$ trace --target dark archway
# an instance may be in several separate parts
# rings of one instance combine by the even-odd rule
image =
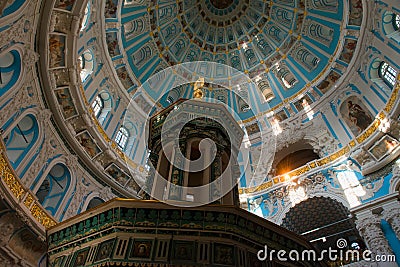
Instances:
[[[300,167],[311,161],[315,160],[320,158],[318,154],[317,154],[311,149],[303,149],[291,153],[287,155],[281,160],[277,163],[275,168],[276,170],[276,175],[282,175],[290,171]]]
[[[95,198],[91,199],[87,207],[87,210],[94,208],[99,205],[105,202],[103,201],[105,200],[100,199],[102,198],[94,197]]]
[[[314,197],[300,203],[290,209],[283,220],[282,226],[304,237],[320,250],[326,250],[330,248],[334,249],[338,249],[337,240],[342,238],[347,241],[347,245],[343,250],[357,249],[361,250],[365,249],[365,245],[359,235],[359,234],[349,210],[341,203],[328,197]]]

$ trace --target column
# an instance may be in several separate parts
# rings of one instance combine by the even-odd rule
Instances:
[[[400,241],[400,203],[396,200],[388,205],[383,206],[384,210],[382,213],[383,219],[384,219],[388,222],[395,233],[398,240],[399,239]]]
[[[363,214],[364,216],[357,216],[356,225],[357,229],[358,229],[361,236],[365,242],[368,248],[372,253],[373,258],[377,255],[394,255],[393,251],[392,251],[386,238],[385,237],[380,225],[381,225],[380,218],[376,215],[370,212],[367,214]],[[377,265],[384,267],[397,266],[396,262],[382,262]]]

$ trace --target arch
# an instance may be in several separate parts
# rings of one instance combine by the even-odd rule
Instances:
[[[315,151],[312,148],[308,149],[302,149],[295,151],[294,151],[287,155],[278,162],[277,161],[275,168],[277,176],[278,175],[282,175],[292,170],[294,170],[312,161],[320,158],[318,154],[314,152]]]
[[[390,180],[389,193],[390,194],[395,193],[400,191],[400,164],[396,162],[393,167],[392,172],[392,176]]]
[[[84,198],[86,198],[84,203],[82,207],[77,211],[80,213],[84,211],[88,210],[97,206],[103,203],[105,203],[105,201],[103,200],[98,192],[93,192],[91,193]]]
[[[347,98],[340,106],[340,113],[342,117],[353,134],[354,136],[358,136],[360,134],[369,127],[369,125],[373,122],[374,118],[371,112],[357,96],[353,95]]]
[[[281,226],[299,234],[309,241],[315,241],[312,243],[321,249],[335,246],[338,238],[346,238],[349,246],[354,242],[357,242],[360,246],[365,248],[365,245],[360,236],[356,228],[355,223],[350,213],[349,209],[340,202],[328,197],[317,196],[308,199],[290,208],[283,219]],[[352,249],[350,246],[346,249]]]
[[[292,208],[306,200],[315,197],[321,197],[330,198],[338,202],[339,202],[348,209],[350,209],[350,205],[348,201],[346,200],[344,195],[339,194],[335,192],[329,191],[329,188],[328,191],[322,192],[313,192],[309,194],[307,194],[307,198],[303,200],[296,203],[289,202],[285,202],[283,208],[275,214],[274,214],[272,218],[267,218],[270,220],[279,225],[281,225],[283,220],[283,219],[288,211]]]
[[[382,30],[386,37],[390,38],[394,40],[399,43],[400,43],[400,14],[390,11],[386,10],[382,15]]]
[[[284,172],[278,174],[283,174],[296,168],[302,166],[308,162],[321,157],[316,153],[311,140],[308,139],[310,138],[306,136],[298,140],[297,140],[288,147],[284,147],[280,149],[276,152],[274,156],[274,160],[272,164],[272,169],[274,173],[278,172],[277,167],[280,163],[281,167],[285,166],[285,163],[293,163],[291,166],[295,168],[289,168]],[[306,158],[300,154],[306,151],[311,152],[305,154],[309,156]],[[300,158],[300,162],[293,162],[293,160],[296,160],[297,156],[303,157],[305,158]]]
[[[0,25],[5,25],[11,22],[11,21],[15,21],[20,18],[23,14],[23,10],[28,6],[29,1],[25,0],[18,0],[10,1],[4,0],[6,1],[1,1],[0,6]]]
[[[301,65],[309,71],[309,72],[315,69],[320,61],[320,59],[314,54],[303,46],[299,46],[296,50],[293,51],[294,59]]]
[[[89,0],[86,6],[84,11],[84,15],[81,22],[80,29],[81,33],[84,29],[86,29],[89,23],[91,12],[91,3]]]
[[[96,96],[91,106],[94,113],[94,114],[98,120],[101,125],[104,123],[105,119],[111,110],[112,108],[112,98],[109,92],[105,90],[103,90]]]
[[[14,87],[19,80],[22,72],[22,60],[20,52],[14,49],[12,49],[0,54],[0,98],[4,95],[13,87]]]
[[[86,210],[94,208],[98,206],[99,205],[100,205],[105,202],[104,200],[98,197],[96,197],[92,199],[91,198],[90,202],[89,202],[87,207]]]
[[[115,139],[114,139],[118,146],[121,150],[125,151],[126,147],[127,147],[128,141],[130,137],[130,133],[129,132],[125,126],[121,126],[118,131],[116,135]]]
[[[280,66],[277,66],[277,67],[274,71],[279,81],[282,85],[284,89],[290,89],[294,87],[298,82],[297,78],[296,77],[289,69],[289,68],[284,65]]]
[[[391,91],[394,87],[390,86],[390,83],[385,82],[381,77],[380,68],[381,70],[381,65],[385,61],[378,57],[377,57],[373,59],[372,59],[370,64],[369,67],[368,75],[371,81],[376,84],[378,88],[382,90],[386,95],[390,95]]]
[[[7,156],[15,170],[18,167],[37,141],[39,136],[39,126],[37,120],[35,116],[31,114],[27,114],[20,120],[4,138],[6,146]]]
[[[129,155],[130,157],[134,157],[135,149],[134,150],[136,142],[138,133],[136,125],[133,122],[129,121],[125,121],[124,125],[127,130],[129,134],[129,138],[128,138],[125,150],[125,153]]]
[[[51,215],[56,216],[56,214],[60,209],[61,204],[66,197],[67,193],[71,183],[71,174],[68,168],[62,163],[57,163],[52,166],[42,181],[40,185],[36,190],[35,194],[39,201],[39,202]]]
[[[258,82],[257,85],[260,91],[261,91],[265,98],[265,101],[268,102],[275,98],[275,95],[266,77],[265,78]]]
[[[384,81],[384,83],[392,89],[395,86],[398,72],[394,69],[391,65],[384,61],[382,61],[379,66],[378,74],[380,78]]]
[[[334,30],[331,28],[327,26],[311,20],[307,18],[305,24],[304,28],[304,32],[311,38],[328,47],[329,47],[333,39],[334,35]]]
[[[311,1],[310,2],[312,6],[312,7],[318,10],[332,12],[336,12],[338,8],[338,2],[335,0],[313,0]]]
[[[138,68],[142,67],[150,58],[152,56],[153,52],[149,45],[146,45],[133,54],[132,58],[133,62],[134,65]]]
[[[84,83],[93,72],[95,65],[94,55],[91,49],[86,49],[79,58],[80,66],[80,75],[82,83]]]

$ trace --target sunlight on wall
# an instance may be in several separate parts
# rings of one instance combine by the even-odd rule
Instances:
[[[276,118],[272,118],[271,124],[272,126],[273,131],[276,136],[280,134],[281,132],[282,134],[282,129],[279,124],[279,122]]]
[[[308,197],[304,189],[304,187],[300,186],[296,187],[294,187],[288,192],[289,198],[292,204],[292,207],[301,202],[307,199],[308,199]]]
[[[302,105],[304,109],[309,120],[312,120],[314,115],[314,111],[311,108],[307,100],[305,99],[303,99]]]
[[[358,179],[354,172],[350,170],[344,170],[342,171],[337,173],[337,177],[340,184],[349,203],[350,207],[350,208],[355,207],[361,204],[361,203],[358,198],[365,195],[367,193],[366,192],[358,180]]]
[[[390,127],[390,125],[391,125],[389,120],[386,118],[385,118],[381,120],[381,124],[379,126],[379,130],[384,133],[387,133],[389,131]]]

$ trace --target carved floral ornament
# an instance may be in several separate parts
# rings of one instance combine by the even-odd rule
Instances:
[[[351,152],[355,151],[354,149],[360,146],[372,136],[373,136],[380,131],[380,125],[384,122],[388,120],[387,114],[392,113],[395,108],[395,102],[399,99],[400,83],[400,74],[397,80],[398,82],[391,95],[383,111],[379,113],[377,117],[369,127],[362,133],[354,139],[349,142],[346,146],[335,152],[323,158],[310,162],[306,165],[294,170],[290,172],[285,175],[277,176],[266,182],[256,187],[252,187],[243,189],[242,187],[238,192],[247,194],[259,192],[279,185],[279,184],[288,182],[297,178],[297,176],[313,172],[321,168],[318,167],[326,166],[334,163],[341,159],[345,156],[349,156]],[[355,157],[360,157],[361,155],[355,153]]]
[[[57,224],[56,222],[43,208],[34,198],[30,192],[21,182],[19,177],[15,173],[11,165],[8,160],[5,150],[4,144],[0,141],[0,172],[2,177],[1,181],[9,191],[10,195],[12,195],[17,203],[24,201],[23,202],[26,209],[28,209],[32,217],[36,220],[37,224],[41,225],[45,230]]]
[[[386,118],[385,111],[388,115],[394,107],[399,89],[398,85],[393,92],[386,106],[377,119],[373,122],[365,132],[353,140],[345,147],[337,151],[333,152],[334,148],[334,145],[328,149],[331,154],[319,160],[314,161],[289,173],[287,176],[281,176],[275,177],[271,180],[255,188],[241,189],[241,193],[249,193],[258,192],[272,187],[281,183],[287,182],[296,177],[305,174],[318,170],[318,168],[322,167],[337,161],[342,157],[347,155],[357,146],[361,144],[378,131],[382,121]],[[80,87],[81,94],[87,107],[90,111],[91,118],[94,122],[96,130],[99,131],[100,135],[109,143],[111,142],[111,147],[117,156],[123,160],[127,160],[127,157],[107,135],[94,117],[89,104],[84,94],[82,87]],[[296,99],[299,94],[303,94],[310,89],[310,84],[306,85],[308,86],[290,98],[287,102],[289,102]],[[319,80],[327,73],[330,68],[327,66],[316,79],[310,83],[312,84]],[[144,166],[139,166],[133,162],[128,162],[132,167],[137,168],[140,172],[144,172]],[[56,24],[61,23],[60,27],[65,24],[61,18],[53,22]],[[283,104],[273,108],[276,109],[281,108]],[[338,45],[337,49],[342,45]],[[358,34],[356,31],[354,35]],[[339,52],[336,50],[335,54]]]

